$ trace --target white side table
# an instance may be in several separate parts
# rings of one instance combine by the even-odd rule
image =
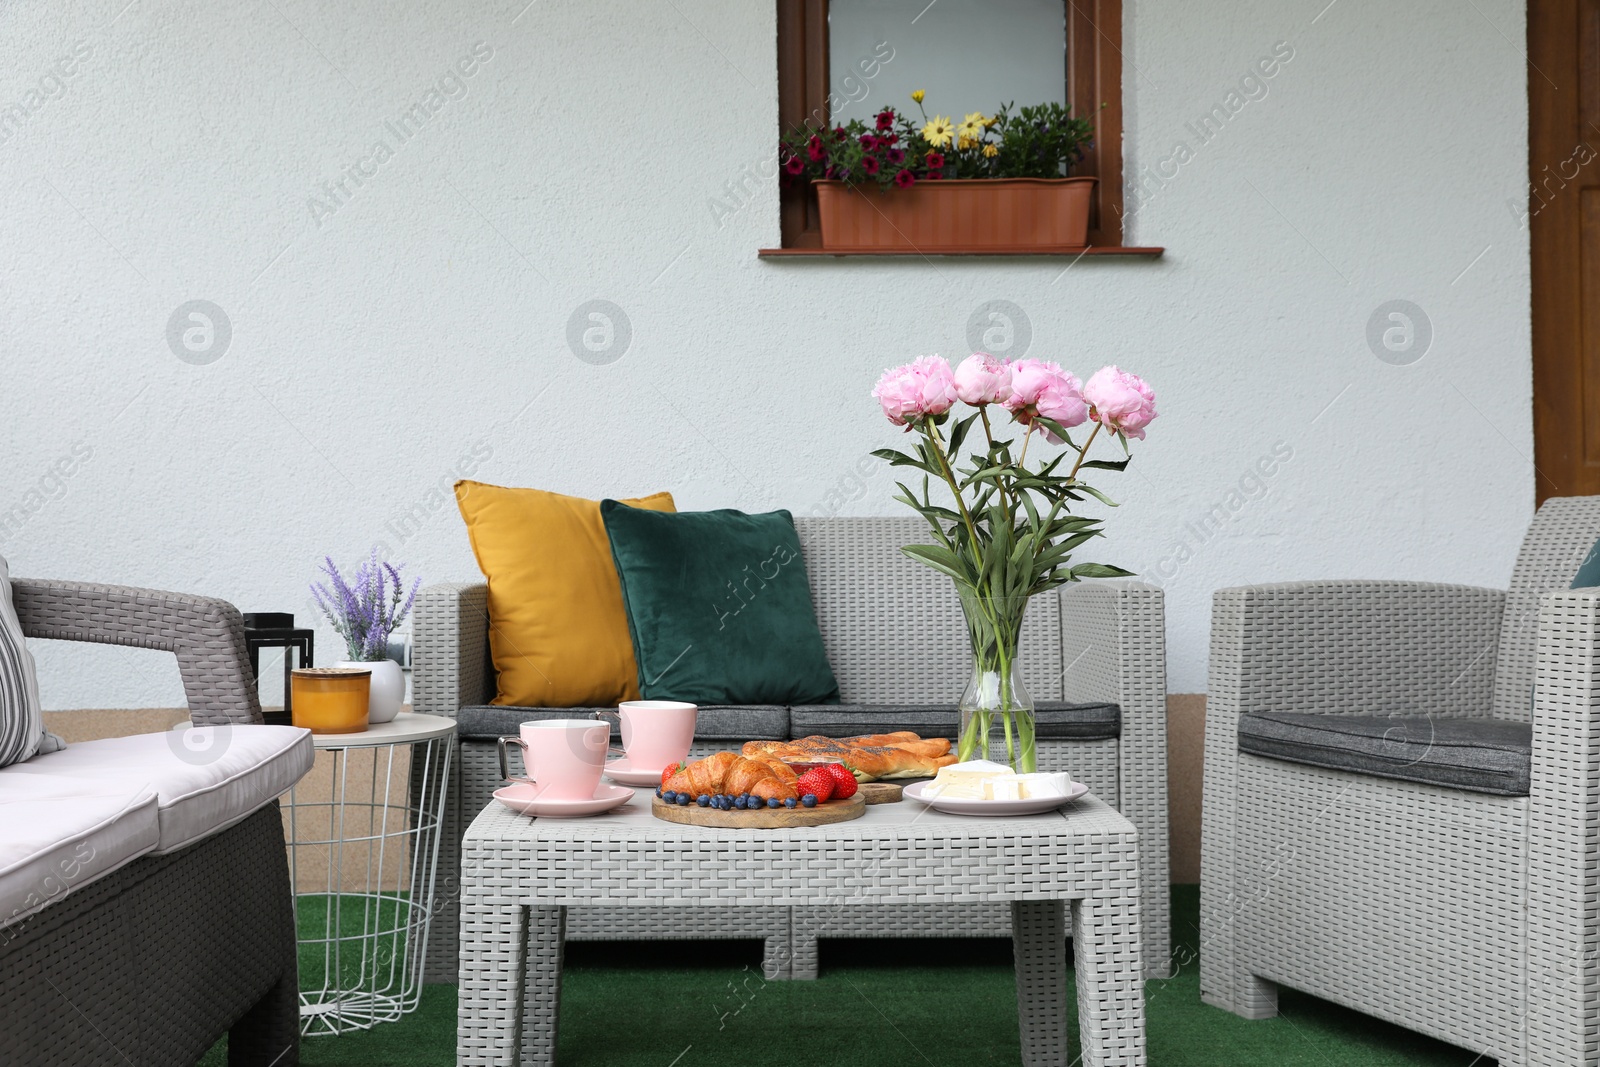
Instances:
[[[302,1034],[338,1033],[393,1021],[418,1007],[429,924],[437,907],[457,904],[435,900],[435,876],[456,723],[452,718],[404,712],[390,723],[372,725],[362,733],[314,735],[317,752],[331,753],[331,782],[321,766],[284,799],[296,921],[300,936],[299,976]]]

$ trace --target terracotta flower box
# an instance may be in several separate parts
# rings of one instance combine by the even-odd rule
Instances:
[[[1095,177],[1064,178],[957,179],[921,181],[910,187],[881,191],[868,183],[852,187],[835,180],[816,180],[823,248],[845,252],[908,248],[928,252],[1031,248],[1052,252],[1085,248]]]

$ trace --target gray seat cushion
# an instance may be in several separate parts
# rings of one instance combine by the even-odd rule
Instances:
[[[790,709],[790,728],[794,738],[816,735],[843,737],[910,730],[925,738],[942,737],[956,740],[959,724],[959,710],[953,706],[907,705],[839,705],[796,706]],[[1092,740],[1117,738],[1120,733],[1120,708],[1114,704],[1073,704],[1058,702],[1040,702],[1035,711],[1036,737],[1041,740]]]
[[[700,740],[784,740],[789,738],[789,713],[787,708],[776,706],[703,706],[698,709],[695,737]],[[509,706],[471,706],[462,708],[457,716],[459,737],[464,740],[488,740],[516,734],[522,722],[541,719],[592,718],[597,710],[615,711],[615,708],[570,708],[556,709]]]
[[[1240,716],[1237,747],[1243,753],[1338,770],[1503,796],[1528,796],[1531,753],[1531,727],[1529,723],[1480,718],[1436,718],[1425,716],[1335,715],[1296,713],[1259,713]]]

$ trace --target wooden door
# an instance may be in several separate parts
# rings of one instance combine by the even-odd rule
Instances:
[[[1530,168],[1527,214],[1531,244],[1533,383],[1537,497],[1600,494],[1600,0],[1529,0],[1527,8]]]

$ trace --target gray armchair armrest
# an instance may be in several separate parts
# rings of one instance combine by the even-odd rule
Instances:
[[[1064,700],[1117,703],[1121,710],[1119,795],[1115,806],[1138,827],[1141,883],[1164,899],[1169,882],[1169,831],[1164,594],[1158,587],[1135,580],[1075,582],[1060,588]],[[1166,907],[1146,911],[1146,976],[1165,977],[1172,973]]]
[[[489,619],[485,583],[442,583],[420,589],[413,611],[413,709],[420,712],[454,718],[461,707],[489,703],[496,694],[496,682],[489,650]]]
[[[1489,715],[1505,592],[1477,587],[1420,582],[1332,580],[1239,587],[1217,591],[1213,600],[1208,712],[1279,711],[1376,714],[1399,713],[1460,717]]]
[[[18,579],[13,582],[14,604],[26,637],[141,647],[176,654],[192,721],[197,725],[263,722],[248,658],[241,615],[233,605],[220,599],[129,587],[57,581]]]

